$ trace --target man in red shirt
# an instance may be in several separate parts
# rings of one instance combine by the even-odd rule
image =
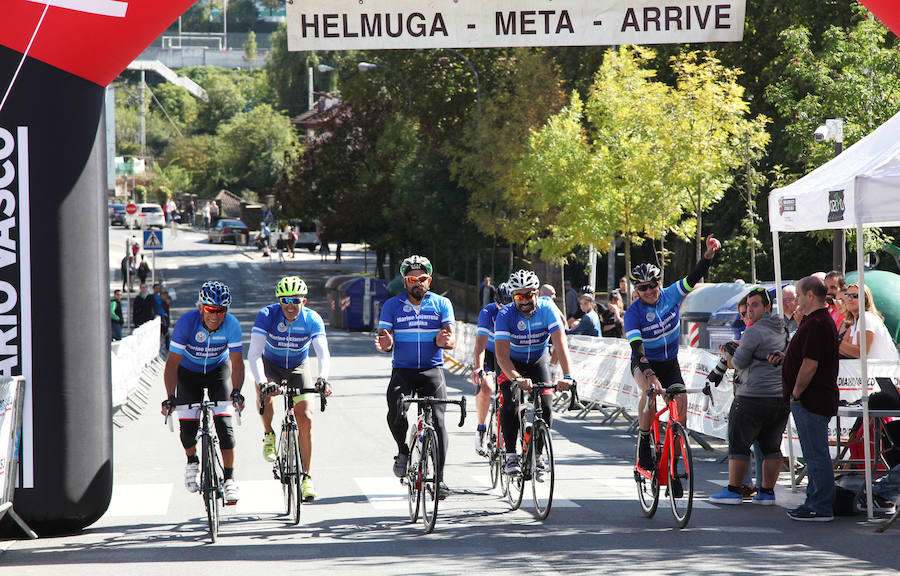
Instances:
[[[826,307],[829,314],[834,322],[836,327],[840,327],[845,317],[837,310],[836,301],[846,289],[846,283],[844,275],[840,271],[832,270],[825,275],[824,282],[827,290]]]

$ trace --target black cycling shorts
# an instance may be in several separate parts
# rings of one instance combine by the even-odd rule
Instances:
[[[487,372],[498,372],[499,370],[498,366],[496,362],[496,358],[495,353],[489,350],[485,350],[483,360],[483,369]]]
[[[264,374],[268,380],[280,385],[282,381],[286,381],[289,387],[299,390],[304,388],[306,384],[305,379],[305,362],[293,368],[283,368],[271,362],[263,357]],[[294,403],[302,401],[308,401],[313,399],[314,392],[307,392],[294,397]]]
[[[666,361],[660,361],[648,360],[650,367],[653,371],[664,389],[668,389],[669,386],[676,384],[684,387],[685,384],[678,360],[678,358]]]
[[[229,360],[207,373],[201,373],[192,371],[179,365],[177,369],[176,405],[195,403],[202,401],[206,389],[209,400],[216,401],[229,401],[232,390],[231,379],[231,364]],[[199,413],[199,409],[194,411],[181,411],[178,416],[183,419],[195,419]],[[213,409],[214,415],[230,414],[231,407],[230,406],[218,406]]]

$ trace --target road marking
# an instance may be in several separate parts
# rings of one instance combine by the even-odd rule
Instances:
[[[560,496],[558,489],[554,486],[552,508],[580,508],[581,506],[575,502]],[[491,487],[490,476],[474,475],[471,477],[482,486],[487,487]],[[502,498],[503,494],[500,480],[496,488],[491,489],[492,494]],[[531,482],[529,480],[524,488],[526,493],[525,496],[530,497],[532,496]]]
[[[242,481],[238,483],[240,491],[240,499],[236,505],[225,507],[226,512],[246,514],[253,513],[284,513],[285,509],[283,493],[281,483],[274,479],[269,480],[249,481]]]
[[[239,265],[237,263],[233,262],[228,262],[227,265],[228,268],[234,269],[238,269],[239,267]]]
[[[258,271],[260,268],[259,264],[255,263],[251,263],[251,269],[255,270],[253,271]]]
[[[165,516],[168,510],[173,484],[167,483],[163,484],[156,484],[114,485],[110,504],[104,516],[109,517],[138,516]]]
[[[211,269],[215,269],[221,267],[221,264],[219,263],[207,263],[206,266]]]
[[[375,509],[382,510],[387,510],[408,509],[407,496],[407,490],[405,486],[401,484],[399,478],[393,477],[366,477],[354,479],[357,485]]]

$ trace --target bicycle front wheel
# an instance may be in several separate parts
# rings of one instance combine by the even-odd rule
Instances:
[[[427,430],[423,441],[420,465],[422,512],[422,516],[426,534],[433,532],[436,521],[439,503],[439,486],[441,479],[438,465],[439,459],[438,451],[439,447],[436,434],[433,430]]]
[[[406,481],[408,492],[408,503],[410,522],[415,523],[418,519],[421,503],[422,481],[421,454],[421,445],[417,440],[415,435],[413,435],[412,445],[407,463]]]
[[[520,508],[523,497],[525,480],[523,475],[525,463],[523,457],[517,455],[520,466],[520,473],[511,475],[503,472],[503,478],[505,491],[507,498],[512,510]],[[522,430],[521,427],[517,438],[517,444],[522,444]],[[506,459],[504,455],[503,464],[505,465]]]
[[[217,540],[219,525],[219,503],[218,492],[219,488],[215,465],[215,447],[208,437],[204,436],[202,439],[202,459],[201,490],[204,500],[206,511],[211,542],[216,544]]]
[[[498,443],[499,441],[497,430],[497,415],[493,402],[487,429],[488,441],[487,445],[488,455],[488,461],[490,469],[491,488],[496,489],[500,478],[501,460],[501,456]]]
[[[301,493],[301,463],[298,440],[294,432],[289,432],[290,440],[289,446],[292,454],[291,458],[292,462],[291,472],[289,476],[291,481],[291,491],[293,496],[292,521],[294,525],[300,524],[302,505],[303,501]]]
[[[535,507],[538,517],[544,521],[549,515],[552,504],[555,479],[555,468],[550,429],[539,420],[534,426],[531,442],[530,458],[526,465],[531,467],[531,476],[532,490]]]
[[[669,455],[669,495],[672,511],[678,527],[683,529],[688,524],[692,510],[694,484],[693,477],[693,466],[691,449],[686,431],[680,423],[671,423],[672,429],[672,446]]]
[[[636,482],[639,502],[640,506],[645,517],[652,518],[658,509],[659,495],[658,470],[651,471],[651,475],[649,479],[641,473],[635,465],[634,476]],[[637,451],[635,461],[638,461]],[[638,438],[638,447],[641,441]]]

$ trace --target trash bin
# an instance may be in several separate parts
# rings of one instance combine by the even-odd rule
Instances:
[[[329,303],[329,310],[328,319],[329,327],[341,329],[346,328],[345,315],[340,305],[339,286],[348,280],[357,277],[352,275],[337,275],[328,279],[325,284],[326,293]]]
[[[383,280],[365,277],[356,277],[343,283],[338,287],[340,307],[344,312],[345,321],[344,327],[349,330],[371,330],[377,326],[381,308],[389,296],[386,284]]]

